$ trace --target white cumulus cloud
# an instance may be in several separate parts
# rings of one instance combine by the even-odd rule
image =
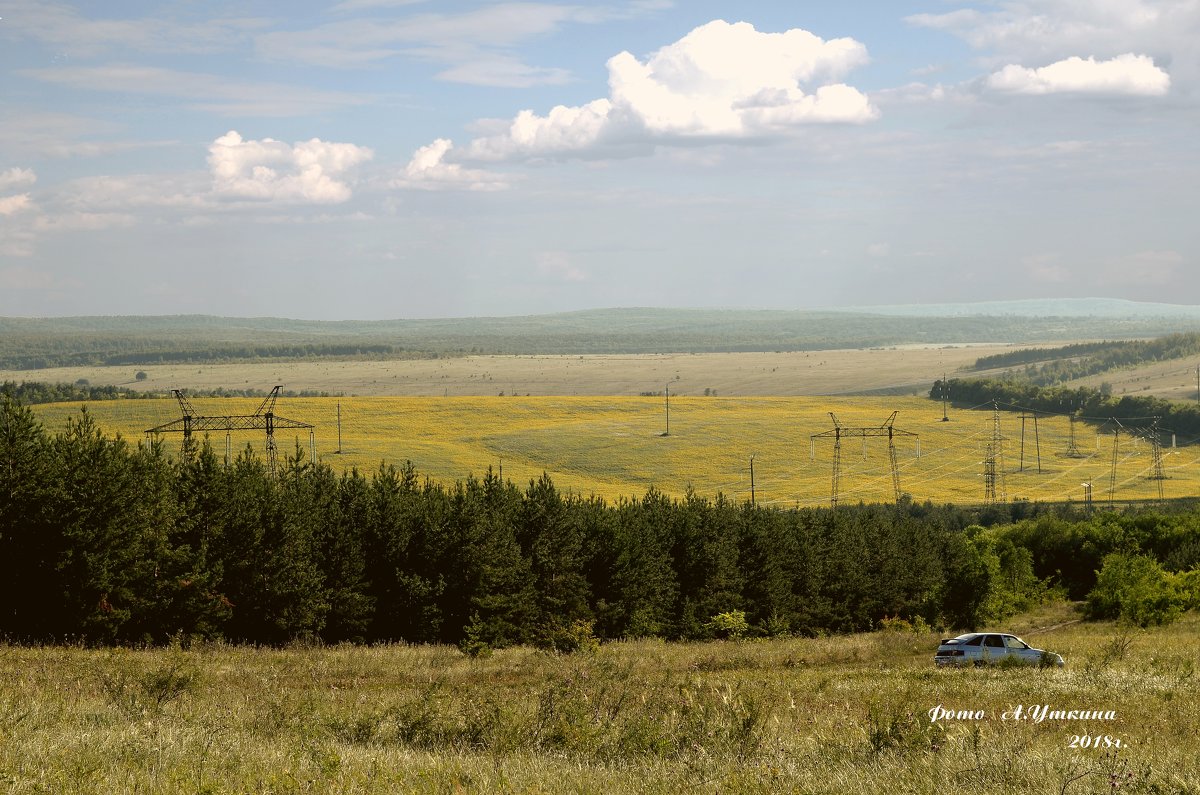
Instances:
[[[270,138],[259,140],[245,140],[237,131],[230,131],[210,144],[208,162],[215,192],[219,195],[234,198],[291,203],[329,204],[343,202],[351,198],[352,190],[348,177],[354,167],[372,158],[373,153],[371,149],[347,143],[326,142],[316,138],[290,145]]]
[[[557,105],[544,116],[525,109],[491,135],[480,136],[458,151],[439,143],[437,168],[445,170],[454,162],[515,160],[552,157],[589,157],[646,152],[654,146],[683,144],[700,141],[760,140],[783,136],[802,125],[817,123],[864,123],[878,118],[879,113],[864,93],[839,81],[846,73],[869,60],[865,46],[850,38],[824,40],[802,28],[779,33],[759,32],[750,23],[716,20],[697,28],[679,40],[656,51],[644,61],[625,51],[608,60],[609,95],[578,106]]]
[[[1065,92],[1157,96],[1167,93],[1170,85],[1170,76],[1154,64],[1153,59],[1147,56],[1127,53],[1105,61],[1098,61],[1093,58],[1070,57],[1040,68],[1029,68],[1017,65],[1009,65],[989,76],[986,83],[990,88],[1004,92],[1024,94],[1048,94]]]
[[[445,162],[445,156],[454,148],[450,139],[437,139],[432,143],[417,150],[401,175],[392,181],[392,187],[412,188],[429,190],[448,189],[463,189],[479,191],[490,191],[506,189],[510,183],[504,176],[483,170],[466,168],[462,164]]]

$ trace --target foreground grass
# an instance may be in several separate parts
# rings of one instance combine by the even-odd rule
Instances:
[[[446,483],[502,468],[505,478],[519,484],[548,473],[560,489],[612,498],[641,496],[652,486],[678,498],[689,488],[710,499],[720,492],[737,501],[750,499],[750,457],[754,456],[757,503],[784,507],[826,505],[830,499],[833,441],[829,436],[810,441],[812,435],[832,432],[831,411],[845,427],[879,427],[896,411],[895,427],[917,436],[901,435],[896,442],[900,488],[919,502],[973,504],[983,500],[983,459],[993,431],[991,411],[952,410],[944,423],[940,403],[918,398],[769,398],[684,397],[671,400],[670,435],[665,437],[665,407],[662,397],[490,397],[434,398],[395,397],[286,399],[277,405],[278,415],[314,424],[316,456],[331,466],[373,472],[382,460],[398,464],[411,459],[421,474]],[[1082,500],[1082,483],[1093,483],[1095,501],[1106,503],[1113,473],[1112,436],[1080,423],[1075,431],[1080,457],[1067,457],[1072,428],[1065,417],[1041,417],[1037,433],[1015,413],[1003,414],[1002,492],[1010,499],[1045,501]],[[1119,440],[1114,500],[1157,500],[1159,487],[1168,499],[1200,494],[1200,448],[1167,448],[1162,459],[1168,480],[1149,481],[1153,463],[1152,446],[1125,435]],[[842,502],[892,502],[894,495],[886,438],[856,438],[842,443],[840,493]],[[180,410],[174,400],[116,400],[91,403],[87,409],[105,432],[137,441],[145,429],[178,419]],[[253,413],[261,400],[196,399],[196,410],[216,415]],[[78,404],[47,404],[33,407],[47,428],[56,432],[81,411]],[[263,435],[258,432],[236,434],[230,442],[235,453],[251,442],[261,455]],[[297,443],[307,451],[308,437],[280,431],[279,450],[290,453]],[[220,456],[225,452],[226,439],[219,433],[209,440]],[[178,434],[167,440],[170,451],[178,450]],[[341,454],[337,426],[339,405],[342,419]]]
[[[472,660],[447,647],[301,648],[278,650],[220,646],[136,651],[0,647],[0,790],[13,793],[456,792],[939,792],[963,789],[1010,792],[1200,792],[1200,701],[1194,680],[1199,622],[1194,615],[1169,628],[1130,634],[1110,624],[1066,623],[1072,617],[1061,608],[1007,625],[1027,634],[1039,626],[1055,627],[1028,639],[1067,656],[1066,669],[934,670],[930,662],[937,635],[881,633],[838,638],[674,645],[644,640],[610,644],[591,654],[561,657],[521,647]],[[1001,720],[1009,708],[1044,704],[1054,709],[1115,710],[1112,721]],[[981,719],[930,722],[927,712],[935,706],[985,712]],[[1071,748],[1074,734],[1119,739],[1121,747]]]

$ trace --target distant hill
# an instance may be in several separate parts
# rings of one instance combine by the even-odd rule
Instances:
[[[1012,301],[854,307],[836,311],[910,317],[962,317],[983,316],[1006,317],[1012,316],[1029,317],[1079,317],[1124,319],[1173,318],[1200,319],[1200,306],[1138,302],[1120,299],[1100,298],[1078,299],[1035,299]]]
[[[981,342],[1039,343],[1097,339],[1129,339],[1200,330],[1200,308],[1097,299],[1071,301],[1033,301],[809,311],[796,310],[694,309],[635,308],[591,310],[530,316],[354,321],[318,321],[278,318],[233,318],[203,315],[36,318],[0,318],[0,369],[32,369],[52,366],[232,361],[261,359],[442,356],[472,353],[515,354],[651,353],[816,350]]]

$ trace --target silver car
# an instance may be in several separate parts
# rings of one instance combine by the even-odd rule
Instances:
[[[1033,665],[1046,666],[1062,666],[1066,663],[1060,655],[1032,647],[1014,635],[1002,633],[969,633],[942,640],[934,657],[935,664],[939,667],[972,665],[979,666],[1013,660]]]

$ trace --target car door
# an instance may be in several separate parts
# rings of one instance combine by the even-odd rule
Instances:
[[[1002,636],[994,634],[989,634],[984,637],[982,645],[983,655],[984,662],[994,663],[999,662],[1004,659],[1007,654],[1007,650]]]
[[[974,662],[977,665],[983,663],[983,652],[982,645],[985,635],[976,635],[963,643],[964,661]]]
[[[1017,637],[1009,635],[1004,635],[1003,639],[1009,656],[1015,656],[1025,662],[1032,663],[1038,663],[1042,653],[1038,650],[1034,649]]]

